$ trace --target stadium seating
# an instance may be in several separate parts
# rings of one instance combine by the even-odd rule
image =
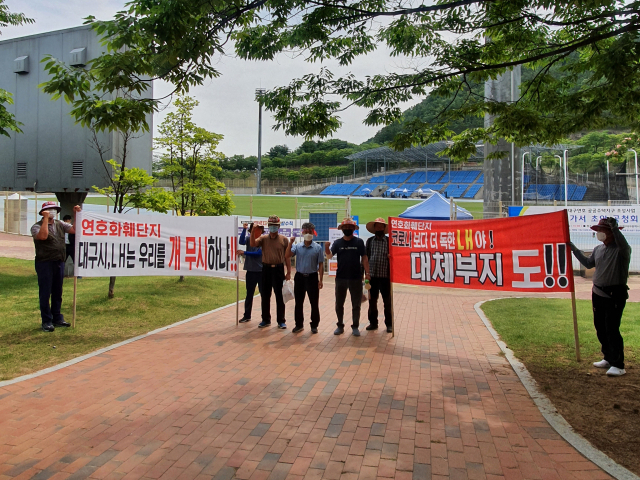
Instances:
[[[424,183],[426,180],[426,173],[424,172],[415,172],[408,180],[408,182],[413,183]]]
[[[401,192],[401,196],[405,196],[409,197],[410,196],[420,187],[420,183],[406,183],[402,185],[400,185],[399,189]],[[406,188],[407,192],[405,193],[404,191]]]
[[[319,194],[323,195],[351,195],[361,184],[335,184],[327,187]]]
[[[372,177],[371,176],[370,182],[372,183],[376,183],[376,182],[380,183],[384,183],[386,178],[384,175],[380,175]]]
[[[564,184],[551,184],[539,185],[531,184],[527,189],[525,193],[525,199],[536,199],[536,189],[537,191],[537,198],[551,200],[564,201]],[[567,193],[569,201],[579,201],[583,200],[587,190],[587,186],[580,186],[572,184],[567,186]]]
[[[387,184],[386,186],[387,188],[383,194],[384,197],[389,197],[391,193],[391,190],[394,189],[398,188],[399,185],[397,184]]]
[[[444,193],[445,197],[450,198],[460,198],[470,185],[467,184],[452,184],[447,186],[443,193]]]
[[[479,191],[483,186],[484,185],[474,184],[469,189],[463,196],[463,198],[467,198],[471,199],[474,198]]]
[[[370,184],[364,184],[352,193],[353,196],[365,196],[374,192],[380,185],[378,184],[368,183]],[[365,191],[365,189],[369,189],[369,191]]]
[[[476,179],[476,184],[484,184],[484,174],[483,172],[477,180]]]
[[[425,184],[420,187],[421,188],[424,190],[426,189],[430,189],[434,191],[440,192],[444,186],[445,185],[439,184]]]
[[[572,201],[582,201],[587,191],[587,187],[585,186],[577,186],[577,187],[573,194],[568,197]]]

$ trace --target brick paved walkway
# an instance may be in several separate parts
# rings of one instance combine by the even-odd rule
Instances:
[[[234,307],[166,331],[52,373],[0,389],[0,480],[12,478],[60,479],[64,478],[239,479],[293,478],[369,479],[386,477],[424,479],[575,479],[610,478],[574,450],[546,423],[473,309],[473,305],[486,296],[457,291],[401,287],[396,289],[397,330],[395,339],[382,330],[362,333],[362,337],[334,336],[333,290],[329,284],[322,293],[320,334],[312,335],[309,328],[297,335],[273,328],[258,330],[256,321],[236,327]]]

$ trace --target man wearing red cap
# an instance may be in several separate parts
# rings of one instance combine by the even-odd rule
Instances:
[[[596,233],[597,239],[604,243],[595,247],[590,257],[587,257],[571,243],[569,245],[576,258],[587,268],[596,268],[593,278],[592,301],[595,328],[604,359],[593,364],[596,368],[608,368],[607,375],[612,376],[620,376],[626,373],[624,363],[624,343],[620,331],[621,318],[628,298],[627,280],[628,276],[631,252],[631,248],[621,232],[616,219],[611,218],[601,219],[599,223],[591,227]]]
[[[44,218],[31,227],[31,233],[34,240],[36,254],[35,267],[38,279],[40,308],[42,321],[42,330],[46,332],[53,332],[56,326],[61,327],[66,327],[70,326],[61,313],[62,296],[64,272],[64,265],[66,257],[65,234],[75,234],[75,215],[82,210],[80,206],[74,206],[74,225],[55,219],[56,214],[60,212],[61,208],[53,202],[44,202],[39,213]]]

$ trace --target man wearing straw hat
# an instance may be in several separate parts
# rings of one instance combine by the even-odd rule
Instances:
[[[279,234],[280,218],[276,215],[271,215],[267,222],[269,233],[258,237],[250,236],[250,246],[262,248],[262,262],[263,266],[262,277],[262,284],[263,290],[261,295],[262,311],[262,321],[258,328],[264,328],[271,325],[270,303],[272,290],[276,299],[278,328],[286,330],[285,305],[283,297],[283,282],[290,277],[290,262],[286,264],[287,272],[285,276],[285,254],[290,242],[286,237]]]
[[[384,306],[384,319],[388,334],[392,332],[392,316],[391,293],[389,253],[388,228],[387,223],[384,218],[379,217],[372,221],[367,223],[366,227],[369,232],[375,234],[366,241],[366,252],[369,263],[371,276],[370,287],[371,285],[368,314],[369,324],[365,330],[376,330],[378,327],[378,298],[381,293]]]
[[[596,233],[597,239],[604,243],[595,247],[590,257],[586,257],[573,243],[568,243],[577,260],[587,268],[595,268],[592,291],[592,301],[594,320],[594,324],[603,355],[603,360],[592,363],[596,368],[608,368],[607,376],[621,376],[625,374],[624,355],[624,343],[620,331],[621,318],[628,298],[627,280],[628,276],[631,252],[631,248],[621,232],[616,219],[611,217],[601,219],[598,224],[591,227]]]
[[[357,223],[347,216],[338,227],[343,232],[343,237],[334,241],[331,247],[325,242],[325,255],[329,260],[336,254],[338,266],[335,283],[335,294],[336,298],[335,305],[336,314],[338,319],[337,328],[334,332],[335,336],[344,333],[344,304],[346,300],[347,290],[350,294],[352,306],[352,334],[360,337],[359,326],[363,290],[362,281],[362,267],[364,267],[366,280],[370,280],[369,264],[364,243],[360,238],[354,237],[354,231],[358,229]]]
[[[245,256],[244,267],[246,273],[245,282],[246,288],[245,309],[243,317],[238,323],[245,323],[251,320],[253,302],[256,286],[258,287],[258,291],[262,294],[262,272],[263,268],[262,261],[262,250],[257,247],[252,247],[246,237],[248,228],[249,237],[259,238],[264,233],[264,221],[259,222],[253,222],[249,225],[245,223],[239,239],[239,245],[246,245],[246,251],[238,250],[238,256]]]
[[[56,327],[70,327],[69,323],[64,321],[64,317],[61,313],[62,296],[64,273],[64,265],[66,258],[65,233],[75,235],[75,215],[82,210],[80,206],[74,206],[74,220],[73,225],[55,219],[56,214],[62,210],[55,202],[44,202],[39,213],[44,218],[31,227],[31,233],[34,240],[36,254],[35,263],[35,269],[37,274],[39,290],[39,300],[42,322],[42,330],[46,332],[53,332]]]

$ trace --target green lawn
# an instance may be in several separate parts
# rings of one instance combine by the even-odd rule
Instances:
[[[53,333],[45,333],[40,328],[41,322],[38,304],[38,285],[32,261],[0,258],[0,368],[0,381],[36,371],[54,365],[95,350],[236,301],[236,282],[227,280],[197,277],[186,277],[184,282],[178,282],[178,277],[122,277],[117,279],[114,299],[107,300],[108,278],[80,279],[78,284],[76,329],[59,328]],[[71,324],[73,282],[65,279],[62,312]]]
[[[520,299],[503,299],[491,301],[483,304],[482,309],[507,345],[524,364],[545,368],[552,368],[561,366],[578,367],[588,367],[594,361],[601,359],[600,347],[593,324],[591,301],[577,300],[578,322],[582,361],[579,365],[576,361],[575,354],[571,300],[556,299],[522,298]],[[640,357],[640,303],[627,303],[622,320],[621,332],[625,342],[625,360],[635,363]]]

